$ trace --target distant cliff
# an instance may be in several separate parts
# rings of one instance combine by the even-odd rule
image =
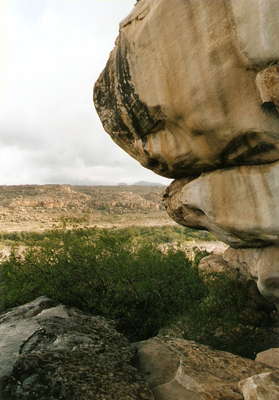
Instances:
[[[132,186],[126,185],[120,186],[83,186],[61,185],[21,185],[17,186],[0,186],[0,231],[27,230],[48,229],[65,219],[79,221],[89,224],[116,223],[124,223],[136,222],[145,217],[148,224],[148,218],[157,218],[162,222],[169,220],[162,203],[162,194],[164,190],[164,186],[150,186],[136,185]],[[121,221],[114,219],[117,217],[122,218]],[[130,220],[133,214],[134,219]]]

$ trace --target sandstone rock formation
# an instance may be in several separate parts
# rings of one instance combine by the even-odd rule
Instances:
[[[258,1],[226,0],[173,0],[171,7],[168,0],[140,0],[132,12],[120,25],[119,37],[105,69],[96,84],[94,98],[96,107],[105,128],[115,141],[145,166],[164,176],[176,178],[192,175],[212,168],[274,161],[279,158],[278,138],[279,116],[263,111],[260,104],[272,103],[276,109],[278,102],[278,69],[274,66],[263,75],[264,70],[279,59],[279,47],[276,39],[279,29],[277,0]]]
[[[132,366],[135,353],[125,338],[115,330],[112,323],[107,321],[103,318],[90,316],[72,308],[56,304],[48,298],[42,297],[32,302],[14,309],[0,316],[0,398],[4,400],[94,400],[118,400],[122,399],[137,400],[154,400],[153,396],[150,390],[137,370]]]
[[[231,276],[247,279],[254,279],[257,283],[259,291],[270,301],[274,303],[278,308],[279,296],[279,284],[278,279],[279,269],[278,265],[279,253],[279,246],[268,246],[260,248],[237,249],[229,248],[221,255],[211,255],[202,260],[199,266],[201,271],[209,272],[211,270],[214,272],[222,272],[226,273],[232,268]]]
[[[179,223],[187,226],[198,227],[212,231],[218,238],[234,247],[258,247],[270,244],[279,244],[279,238],[279,186],[277,182],[279,174],[279,162],[257,166],[243,166],[230,169],[223,169],[203,174],[199,177],[190,181],[184,179],[178,180],[168,188],[165,197],[166,208],[171,216]]]
[[[279,373],[261,373],[263,374],[256,375],[242,381],[241,381],[239,385],[244,397],[244,400],[277,400],[279,397]]]
[[[263,351],[257,354],[256,359],[256,361],[258,361],[267,365],[274,367],[279,368],[279,348],[270,348],[270,349]]]
[[[0,185],[0,226],[1,232],[29,231],[33,232],[52,229],[56,226],[61,226],[62,221],[79,225],[102,226],[106,223],[112,225],[117,221],[111,220],[115,217],[124,225],[136,219],[140,223],[145,223],[144,218],[149,223],[155,219],[164,224],[171,223],[162,203],[162,194],[165,187],[159,186],[131,185],[103,186],[52,185],[18,185],[10,186]],[[131,217],[125,218],[128,213]],[[137,218],[141,214],[141,219]]]
[[[206,346],[201,345],[194,342],[181,339],[166,337],[156,337],[137,344],[138,352],[138,359],[139,367],[145,376],[154,394],[156,400],[243,400],[243,393],[248,391],[242,382],[239,388],[239,381],[256,376],[260,376],[275,371],[274,378],[279,379],[279,370],[275,369],[271,369],[263,364],[224,352],[213,350]],[[263,398],[264,400],[273,399],[273,387],[266,391],[267,397]],[[244,397],[247,400],[252,400],[253,397]],[[255,397],[253,400],[259,400],[262,398]],[[278,382],[277,384],[276,393],[278,393]]]
[[[180,224],[212,231],[217,237],[235,248],[254,248],[272,246],[259,253],[257,264],[252,267],[260,291],[266,296],[279,302],[279,268],[277,261],[279,238],[278,176],[279,144],[279,10],[277,0],[173,0],[171,6],[169,0],[139,0],[129,16],[120,25],[119,36],[105,68],[95,85],[94,102],[105,129],[118,144],[144,166],[164,176],[178,179],[167,190],[165,201],[169,214]]]

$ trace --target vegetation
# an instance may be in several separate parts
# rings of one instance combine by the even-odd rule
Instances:
[[[245,284],[222,275],[200,276],[196,263],[203,255],[198,253],[194,261],[187,259],[182,251],[169,249],[166,253],[159,250],[158,245],[167,242],[171,231],[166,228],[130,228],[109,230],[93,229],[61,230],[42,234],[21,235],[20,239],[27,246],[24,255],[14,249],[11,255],[1,266],[0,293],[0,309],[3,311],[32,300],[38,296],[45,295],[65,304],[77,307],[89,313],[99,314],[116,321],[119,329],[134,341],[141,340],[157,334],[161,328],[179,324],[185,338],[194,340],[245,356],[253,357],[256,352],[262,350],[263,327],[271,323],[268,312],[262,310],[251,301]],[[13,241],[19,239],[10,235],[9,240]]]
[[[154,244],[160,244],[175,243],[179,245],[185,243],[185,241],[197,240],[208,241],[217,239],[212,234],[206,231],[195,230],[190,228],[175,225],[173,226],[161,226],[157,227],[133,226],[124,229],[126,233],[130,238],[130,240],[145,242],[150,240]],[[76,234],[81,234],[94,239],[95,235],[98,230],[97,228],[86,228],[78,229],[83,221],[79,218],[61,218],[61,229],[58,228],[54,230],[46,232],[20,232],[0,233],[0,242],[5,243],[12,244],[10,243],[31,245],[35,241],[40,242],[44,240],[64,239],[65,231],[69,226],[75,227]],[[122,229],[118,229],[119,232],[123,231]]]

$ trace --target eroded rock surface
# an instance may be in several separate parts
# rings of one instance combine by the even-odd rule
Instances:
[[[156,400],[275,400],[274,393],[278,393],[278,373],[279,369],[225,352],[214,350],[201,344],[167,335],[161,335],[142,342],[131,344],[115,330],[114,325],[103,318],[87,315],[76,309],[57,304],[45,297],[40,297],[32,302],[16,308],[0,316],[0,400]],[[262,389],[267,397],[262,398]],[[251,389],[254,397],[249,398]]]
[[[267,246],[273,247],[262,254],[261,258],[253,268],[257,271],[258,285],[262,294],[279,302],[279,269],[274,247],[279,245],[279,188],[278,182],[279,166],[279,10],[277,0],[186,0],[173,0],[171,6],[168,0],[139,0],[129,16],[120,25],[119,36],[105,68],[95,85],[94,102],[105,129],[118,144],[143,165],[161,175],[177,179],[168,189],[165,200],[169,215],[182,225],[210,230],[221,240],[236,248],[242,247],[255,248]],[[272,273],[268,278],[266,270]]]
[[[218,238],[234,247],[258,247],[279,243],[279,187],[278,183],[279,169],[279,162],[258,166],[245,166],[206,173],[195,179],[189,180],[184,179],[177,181],[169,187],[165,196],[165,204],[170,215],[180,224],[192,227],[199,227],[212,231]]]
[[[277,400],[279,397],[279,373],[278,372],[274,373],[264,373],[257,375],[251,377],[242,381],[241,381],[239,385],[244,397],[244,400]]]
[[[274,0],[241,1],[229,0],[173,0],[171,6],[168,0],[141,0],[136,5],[130,15],[121,23],[119,36],[106,67],[95,85],[94,99],[96,107],[105,129],[118,144],[145,166],[164,176],[178,178],[187,176],[214,168],[274,161],[279,158],[279,119],[277,114],[261,107],[262,103],[268,103],[276,109],[279,97],[278,86],[279,75],[276,63],[279,59],[279,47],[276,38],[279,32],[278,3]],[[257,75],[267,69],[268,73]]]
[[[279,348],[270,348],[270,349],[263,351],[257,354],[256,359],[256,361],[258,361],[267,365],[274,367],[279,368]]]
[[[279,187],[278,183],[279,169],[279,11],[277,0],[173,0],[170,5],[170,0],[139,0],[131,13],[120,25],[119,36],[105,68],[95,85],[94,102],[104,127],[114,141],[143,165],[161,175],[176,179],[166,192],[165,203],[170,216],[181,225],[212,231],[218,238],[231,246],[224,256],[207,259],[206,269],[212,263],[217,270],[228,270],[233,259],[238,265],[237,272],[241,275],[256,280],[260,293],[279,304]],[[274,400],[278,398],[278,374],[267,374],[264,365],[224,353],[213,351],[205,347],[179,339],[155,338],[138,345],[140,365],[153,390],[156,400],[188,399],[193,400]],[[247,380],[238,385],[243,378]]]
[[[258,288],[263,295],[276,303],[279,303],[279,248],[278,244],[279,236],[279,187],[278,183],[279,171],[279,162],[256,166],[244,166],[210,172],[193,179],[188,178],[174,181],[168,188],[164,196],[165,205],[170,216],[178,223],[189,227],[205,229],[214,233],[216,237],[238,250],[229,249],[225,251],[223,259],[218,261],[219,267],[224,270],[233,265],[243,274],[257,280]],[[216,270],[216,264],[211,257],[211,263]]]
[[[137,344],[138,351],[139,367],[144,374],[152,389],[156,400],[243,400],[242,393],[238,385],[239,381],[261,373],[272,372],[275,370],[263,364],[224,352],[213,350],[209,347],[198,344],[194,342],[181,339],[166,337],[156,337]]]
[[[132,366],[135,355],[127,340],[113,328],[113,324],[100,317],[89,316],[75,309],[56,304],[47,298],[41,297],[34,301],[2,315],[0,321],[0,398],[4,400],[91,400],[125,400],[153,400],[153,395],[136,369]]]
[[[263,296],[278,307],[279,291],[279,266],[278,262],[279,258],[279,246],[266,246],[268,247],[256,248],[248,248],[234,249],[229,247],[222,255],[210,255],[201,260],[199,267],[200,270],[206,272],[221,272],[226,273],[237,279],[252,280],[256,282],[258,289]]]

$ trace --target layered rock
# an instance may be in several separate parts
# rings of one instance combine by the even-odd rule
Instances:
[[[221,240],[236,248],[251,248],[235,251],[231,249],[225,251],[223,261],[219,258],[219,269],[227,270],[228,266],[238,269],[242,274],[257,280],[258,288],[263,295],[278,304],[279,299],[279,268],[278,264],[279,252],[278,242],[279,236],[279,186],[277,182],[279,174],[279,162],[256,166],[244,166],[219,170],[203,174],[195,179],[188,178],[174,181],[168,188],[164,197],[166,208],[172,218],[182,225],[210,230]],[[216,260],[212,258],[208,264],[216,265]]]
[[[194,228],[207,229],[234,248],[250,248],[271,247],[252,256],[254,278],[258,280],[258,287],[264,295],[279,302],[279,268],[277,264],[279,237],[279,191],[277,181],[279,170],[279,9],[276,0],[186,0],[174,0],[171,5],[167,0],[140,0],[131,13],[120,25],[120,33],[105,69],[96,83],[94,94],[95,105],[105,129],[117,143],[143,165],[164,176],[177,179],[167,191],[165,200],[168,212],[178,223]]]
[[[279,243],[279,185],[278,181],[279,171],[279,162],[257,166],[245,166],[219,170],[203,174],[198,178],[190,180],[178,180],[168,188],[165,197],[165,205],[172,218],[182,225],[210,230],[221,240],[234,247],[257,247]]]
[[[278,86],[279,77],[278,68],[270,65],[279,59],[279,47],[276,38],[279,31],[278,5],[276,0],[238,1],[230,0],[173,0],[171,6],[168,0],[140,0],[131,13],[120,25],[119,37],[105,69],[96,83],[94,97],[95,105],[105,129],[119,145],[145,166],[164,176],[176,178],[187,176],[210,169],[243,164],[253,164],[273,161],[279,159],[279,117],[269,110],[273,107],[276,111],[279,97]],[[261,108],[262,103],[269,106]]]

